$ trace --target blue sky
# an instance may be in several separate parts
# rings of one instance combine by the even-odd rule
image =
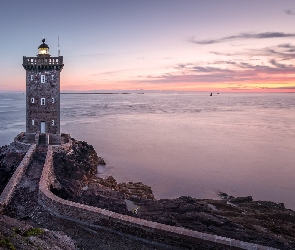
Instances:
[[[31,1],[8,1],[0,0],[0,28],[1,32],[0,47],[0,91],[23,91],[25,87],[25,71],[22,67],[22,56],[35,56],[44,35],[52,56],[57,56],[57,37],[60,36],[60,46],[65,65],[62,72],[61,85],[62,90],[87,90],[142,89],[230,91],[291,91],[295,89],[294,71],[295,53],[295,1],[287,0],[263,0],[255,1],[233,0],[212,0],[200,1],[196,0],[122,1],[94,1],[90,0],[80,1]]]

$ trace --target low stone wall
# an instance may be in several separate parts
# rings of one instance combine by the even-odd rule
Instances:
[[[38,201],[43,207],[56,216],[64,218],[80,223],[85,224],[89,226],[103,228],[121,233],[126,234],[130,237],[142,238],[152,242],[163,244],[193,248],[200,246],[222,247],[228,249],[251,249],[269,250],[274,248],[267,247],[218,236],[190,230],[183,228],[175,227],[124,215],[98,208],[61,199],[55,195],[50,190],[50,185],[54,182],[53,161],[52,157],[53,151],[53,147],[49,146],[45,163],[39,185]]]
[[[31,144],[30,143],[26,143],[21,140],[25,139],[25,132],[21,132],[21,133],[17,135],[14,139],[14,143],[13,141],[10,145],[18,149],[23,151],[27,151],[31,146]]]
[[[60,145],[51,145],[52,150],[55,152],[59,152],[64,150],[65,151],[69,151],[72,146],[72,140],[70,140],[66,143],[64,143]]]
[[[15,189],[22,177],[30,162],[31,157],[33,153],[34,153],[36,149],[36,145],[34,144],[32,144],[21,162],[12,176],[0,196],[0,213],[2,213],[4,208],[9,202],[13,194]]]
[[[61,135],[59,134],[48,134],[48,144],[53,145],[60,145],[61,143]]]

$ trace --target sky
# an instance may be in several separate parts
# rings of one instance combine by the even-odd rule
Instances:
[[[58,36],[60,43],[60,52],[64,59],[64,67],[61,73],[61,91],[139,90],[214,91],[295,92],[295,0],[289,0],[152,0],[73,0],[69,1],[55,0],[27,0],[23,1],[9,0],[0,0],[0,92],[25,91],[25,71],[22,66],[22,56],[36,56],[43,36],[50,48],[50,56],[58,56]]]

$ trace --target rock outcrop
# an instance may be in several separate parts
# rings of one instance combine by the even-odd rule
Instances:
[[[285,208],[283,204],[279,204],[267,201],[253,201],[252,196],[244,197],[233,197],[223,193],[220,194],[221,200],[215,200],[197,199],[187,196],[183,196],[176,199],[165,199],[155,200],[151,188],[139,182],[118,183],[113,177],[101,178],[96,177],[96,171],[99,158],[93,148],[85,142],[74,141],[72,149],[68,152],[63,152],[55,153],[54,158],[54,166],[57,177],[57,185],[51,188],[53,192],[63,198],[78,202],[145,219],[166,224],[218,235],[248,242],[274,247],[281,249],[295,249],[295,212]],[[127,198],[134,206],[133,210],[128,209],[126,202]]]
[[[104,178],[97,177],[97,166],[99,165],[105,164],[103,158],[97,156],[97,154],[93,147],[85,142],[77,141],[73,139],[73,143],[72,148],[68,151],[62,151],[54,153],[53,157],[54,161],[54,167],[56,178],[55,185],[51,187],[51,191],[62,198],[81,203],[106,209],[123,214],[128,214],[129,212],[125,200],[131,197],[139,197],[147,199],[154,199],[154,198],[151,188],[139,182],[133,183],[134,182],[119,183],[111,176]]]
[[[42,228],[37,227],[33,227],[25,222],[21,221],[2,215],[0,215],[0,249],[20,249],[24,250],[53,249],[58,249],[71,250],[76,249],[75,243],[67,236],[63,232],[59,231],[52,231]]]
[[[158,249],[160,250],[168,248],[157,247],[151,242],[143,242],[142,240],[130,238],[99,227],[93,227],[78,223],[67,219],[61,218],[53,214],[39,203],[38,195],[39,181],[41,176],[47,153],[46,147],[38,147],[32,157],[30,163],[18,185],[12,198],[8,205],[4,210],[4,214],[9,216],[24,221],[28,228],[24,229],[16,224],[11,226],[5,223],[8,217],[2,223],[0,215],[0,249],[54,249],[58,250],[63,249],[95,249],[99,250],[126,249]],[[77,246],[68,243],[72,242],[69,237],[74,240]],[[45,228],[54,232],[48,232]],[[21,222],[14,220],[17,224]],[[17,236],[17,239],[12,238]]]
[[[6,145],[1,147],[0,148],[0,193],[2,192],[9,180],[18,166],[22,160],[26,152],[24,151],[19,150],[11,146]]]
[[[285,208],[280,204],[267,201],[252,201],[252,197],[232,197],[231,202],[224,200],[205,200],[197,199],[190,197],[184,196],[176,199],[165,199],[149,201],[150,200],[134,200],[134,203],[140,207],[137,210],[137,216],[141,218],[179,227],[183,227],[202,232],[215,234],[226,237],[253,243],[274,247],[281,249],[295,249],[295,212]]]
[[[295,249],[295,212],[285,208],[282,203],[275,203],[268,201],[253,201],[252,196],[242,197],[232,197],[224,193],[220,193],[221,200],[197,199],[187,196],[183,196],[176,199],[155,199],[151,188],[140,182],[119,183],[111,176],[104,178],[97,177],[97,166],[105,163],[103,159],[97,155],[93,147],[85,142],[73,140],[72,148],[66,151],[60,150],[54,154],[54,166],[56,179],[51,188],[52,192],[65,199],[106,209],[123,214],[174,226],[181,227],[203,232],[282,249]],[[75,249],[71,240],[65,234],[44,230],[34,229],[34,224],[54,230],[61,230],[74,239],[81,246],[86,246],[90,249],[113,249],[114,244],[97,242],[94,238],[101,234],[100,238],[111,237],[119,242],[129,241],[123,237],[103,231],[96,233],[92,228],[93,238],[90,237],[87,229],[65,220],[55,218],[41,207],[37,201],[37,192],[38,180],[42,170],[46,154],[45,149],[40,148],[35,153],[23,179],[18,188],[17,192],[6,211],[7,215],[26,220],[31,226],[27,224],[23,229],[19,226],[10,227],[6,222],[9,218],[5,216],[4,221],[0,221],[0,248],[13,249],[12,246],[18,249],[39,249],[55,249],[50,246],[53,237],[60,239],[63,244],[69,244],[69,248],[61,249]],[[11,146],[0,147],[0,167],[12,175],[14,170],[22,159],[25,152],[19,152]],[[43,232],[37,236],[28,235],[29,229],[33,232]],[[28,246],[19,247],[23,241],[35,247],[25,248]],[[77,234],[77,227],[84,235]],[[133,244],[143,245],[132,240]],[[11,240],[11,235],[15,235],[15,239]],[[48,241],[48,245],[44,244]]]

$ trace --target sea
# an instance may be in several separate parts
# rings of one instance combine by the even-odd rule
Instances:
[[[218,193],[223,192],[235,196],[252,196],[254,200],[265,200],[282,203],[288,208],[295,210],[295,93],[215,93],[211,96],[206,92],[160,92],[118,92],[110,94],[87,94],[81,93],[61,94],[61,132],[70,134],[74,139],[86,141],[93,146],[97,152],[107,162],[106,166],[98,166],[99,176],[113,175],[119,182],[127,181],[142,182],[151,187],[156,198],[175,198],[181,196],[191,196],[202,199],[209,198],[219,199]],[[25,93],[0,93],[0,146],[9,144],[18,133],[25,130]]]

